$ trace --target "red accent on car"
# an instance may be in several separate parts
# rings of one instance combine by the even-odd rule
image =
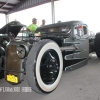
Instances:
[[[82,28],[82,26],[78,26],[78,28]]]

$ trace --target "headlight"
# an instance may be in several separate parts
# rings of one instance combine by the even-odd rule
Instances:
[[[26,55],[26,51],[24,46],[22,45],[18,46],[17,47],[17,54],[19,58],[23,59]]]

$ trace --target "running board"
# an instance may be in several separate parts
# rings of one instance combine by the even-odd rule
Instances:
[[[67,67],[65,67],[64,71],[77,69],[78,68],[83,66],[87,64],[88,60],[89,59],[86,59],[80,62]]]

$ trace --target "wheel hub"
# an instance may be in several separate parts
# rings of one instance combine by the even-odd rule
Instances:
[[[50,84],[54,82],[57,78],[59,71],[59,59],[57,54],[54,50],[50,50],[45,53],[44,54],[41,60],[41,64],[40,71],[41,77],[44,83],[46,84]]]

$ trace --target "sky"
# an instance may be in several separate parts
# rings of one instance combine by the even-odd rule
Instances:
[[[55,22],[59,21],[60,19],[62,22],[74,20],[78,20],[82,21],[88,25],[89,30],[95,32],[99,32],[100,30],[100,24],[99,26],[100,20],[100,13],[99,15],[100,5],[99,0],[59,0],[55,2]],[[41,24],[41,20],[44,19],[46,20],[46,24],[50,24],[52,23],[51,8],[51,3],[48,3],[35,7],[25,10],[14,13],[9,15],[9,22],[12,21],[16,20],[21,22],[23,24],[27,25],[27,26],[32,23],[32,18],[37,18],[38,20],[38,21],[37,25],[40,26]],[[1,14],[0,15],[0,19],[3,19],[0,22],[0,29],[4,24],[5,26],[5,15]]]

